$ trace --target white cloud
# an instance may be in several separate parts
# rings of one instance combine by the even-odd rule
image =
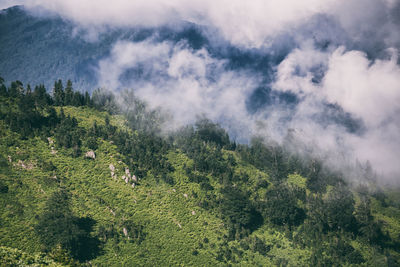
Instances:
[[[149,41],[134,43],[126,41],[118,41],[112,48],[110,57],[104,59],[99,62],[98,72],[99,78],[99,84],[106,87],[116,89],[122,86],[119,79],[125,70],[142,65],[143,67],[142,71],[150,73],[157,70],[162,69],[161,64],[166,64],[166,62],[161,61],[162,58],[168,58],[171,48],[168,43],[164,43],[154,44]]]
[[[400,120],[397,115],[400,111],[400,67],[397,63],[397,51],[392,51],[392,58],[385,60],[370,61],[365,54],[359,51],[347,51],[342,47],[332,52],[322,53],[307,46],[294,50],[277,68],[277,79],[273,86],[277,90],[290,91],[302,97],[302,102],[298,105],[295,115],[287,124],[288,128],[302,129],[302,135],[298,136],[306,143],[313,143],[313,147],[319,147],[319,152],[324,151],[330,154],[329,160],[335,164],[341,160],[340,164],[352,157],[364,162],[369,160],[380,173],[392,177],[400,174],[400,169],[397,162],[400,157]],[[365,123],[365,132],[360,135],[347,132],[339,125],[334,124],[327,127],[313,119],[313,115],[323,113],[323,102],[336,104]],[[322,66],[326,72],[323,80],[318,84],[312,83],[313,71],[314,66]]]
[[[130,82],[130,86],[135,89],[135,94],[146,101],[154,108],[160,107],[172,114],[174,119],[171,129],[196,121],[196,116],[204,114],[210,118],[219,121],[223,118],[228,127],[240,127],[244,122],[250,126],[251,122],[246,110],[246,98],[257,84],[252,74],[225,70],[225,61],[212,58],[205,49],[195,51],[191,50],[183,43],[173,44],[168,42],[156,43],[149,41],[144,41],[139,43],[127,42],[119,42],[115,44],[109,57],[99,62],[98,74],[100,78],[100,85],[112,88],[121,88],[120,78],[127,69],[140,66],[141,70],[141,76]],[[240,136],[249,136],[251,126],[248,131]]]
[[[387,14],[395,5],[393,1],[373,0],[362,1],[358,0],[305,0],[301,1],[289,0],[254,0],[250,1],[234,0],[194,0],[190,1],[180,0],[139,0],[135,1],[125,0],[108,1],[104,0],[25,0],[25,4],[30,8],[41,7],[60,14],[65,18],[72,20],[86,27],[93,26],[97,27],[106,25],[117,26],[144,26],[153,27],[168,24],[172,25],[179,21],[184,20],[213,27],[219,30],[225,38],[235,45],[250,47],[258,47],[269,46],[274,37],[286,31],[290,31],[304,23],[313,16],[319,14],[325,14],[338,19],[343,27],[355,38],[364,38],[366,33],[383,31],[379,36],[391,41],[399,39],[393,37],[397,31],[390,31],[396,28],[391,25]]]
[[[318,86],[312,84],[313,73],[310,71],[314,68],[326,65],[330,53],[318,51],[309,43],[305,43],[302,48],[294,49],[277,67],[277,71],[276,80],[272,87],[276,90],[289,91],[299,95],[316,92]]]
[[[328,101],[338,104],[348,111],[364,120],[368,126],[377,127],[400,110],[400,68],[397,64],[397,57],[394,56],[391,60],[377,60],[371,63],[366,57],[366,55],[358,51],[354,51],[344,52],[344,48],[340,48],[333,53],[329,61],[329,70],[325,76],[324,85],[324,92]]]

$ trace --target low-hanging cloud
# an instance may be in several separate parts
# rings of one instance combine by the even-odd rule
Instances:
[[[314,51],[311,47],[294,50],[277,68],[277,78],[273,86],[277,90],[291,91],[303,99],[297,108],[295,119],[290,122],[289,127],[304,129],[307,136],[315,142],[319,143],[319,147],[327,151],[338,152],[341,147],[340,153],[346,153],[364,162],[368,160],[375,166],[380,173],[392,178],[398,176],[399,170],[397,163],[400,153],[400,121],[397,115],[400,110],[400,67],[397,63],[397,51],[391,51],[391,57],[386,60],[369,60],[365,54],[359,51],[346,51],[342,46],[330,52]],[[355,134],[347,132],[336,125],[330,125],[330,127],[323,127],[309,119],[312,114],[321,112],[321,104],[326,102],[340,106],[346,111],[363,121],[365,128],[363,134]],[[315,67],[322,68],[326,71],[323,80],[319,83],[313,82],[313,71]]]
[[[140,27],[153,28],[164,26],[179,30],[182,21],[190,22],[201,26],[210,42],[221,42],[217,45],[271,59],[269,63],[258,68],[232,67],[229,52],[222,56],[212,50],[213,44],[195,49],[183,41],[148,38],[139,42],[124,40],[116,41],[109,54],[98,62],[97,72],[99,85],[114,89],[129,87],[134,89],[136,95],[145,100],[153,107],[159,107],[171,113],[174,119],[168,127],[172,129],[194,121],[197,115],[203,114],[227,127],[237,140],[245,140],[254,134],[268,134],[271,138],[283,142],[289,130],[304,147],[313,148],[312,154],[322,157],[333,166],[340,166],[352,159],[364,162],[369,160],[378,173],[389,179],[398,180],[400,169],[396,161],[400,158],[400,119],[397,115],[400,110],[400,72],[398,56],[400,48],[400,0],[307,0],[303,1],[285,0],[276,1],[204,0],[185,1],[181,0],[98,1],[58,0],[33,0],[24,2],[34,14],[38,8],[53,12],[83,28],[98,33],[99,29]],[[296,98],[296,104],[289,107],[283,103],[269,103],[269,107],[262,106],[254,112],[248,111],[248,99],[259,87],[291,94]],[[277,47],[285,47],[284,52],[277,53]]]
[[[400,68],[397,64],[396,51],[390,51],[392,56],[388,59],[371,61],[361,51],[347,51],[342,47],[322,52],[309,44],[293,51],[277,66],[275,79],[271,86],[276,91],[290,91],[299,97],[299,103],[293,111],[277,106],[267,111],[260,110],[253,115],[247,111],[246,101],[251,93],[263,81],[259,75],[247,71],[229,70],[227,66],[228,60],[213,58],[205,49],[193,50],[183,42],[175,44],[170,42],[156,43],[150,40],[136,43],[124,41],[116,43],[109,57],[100,61],[98,71],[102,83],[112,88],[122,88],[124,83],[135,89],[136,95],[145,100],[154,108],[160,107],[173,115],[174,120],[169,122],[169,130],[196,121],[196,116],[202,114],[227,126],[231,132],[236,133],[236,138],[243,140],[254,134],[266,133],[275,140],[282,141],[290,129],[298,129],[295,137],[306,146],[314,146],[313,155],[325,158],[331,166],[336,167],[345,163],[350,158],[357,159],[363,162],[370,161],[381,175],[392,178],[400,173],[396,161],[400,156],[400,121],[396,115],[400,110]],[[342,125],[333,123],[325,125],[315,120],[315,116],[324,112],[326,103],[334,104],[363,122],[365,128],[362,133],[353,133],[346,130]],[[132,68],[141,75],[127,83],[120,80],[122,73]],[[320,82],[314,82],[316,69],[322,70],[325,74]],[[263,122],[265,127],[260,130],[258,122]]]
[[[303,24],[315,15],[322,14],[333,17],[338,23],[355,41],[362,42],[370,38],[375,37],[390,45],[399,43],[400,39],[398,28],[400,15],[396,12],[400,4],[398,0],[306,0],[302,1],[288,0],[274,0],[270,1],[258,0],[249,1],[233,0],[195,0],[191,1],[177,0],[141,0],[137,1],[121,0],[110,1],[100,0],[91,0],[87,1],[73,0],[25,0],[25,4],[30,8],[40,7],[56,13],[85,27],[113,26],[122,27],[155,27],[169,24],[173,26],[183,20],[215,28],[232,44],[247,47],[267,47],[273,42],[273,38],[285,31],[292,31],[299,25]]]
[[[113,88],[122,88],[126,86],[134,89],[136,95],[145,100],[154,108],[160,107],[165,111],[172,113],[174,120],[169,122],[169,129],[175,129],[189,123],[193,123],[198,115],[204,115],[214,120],[222,122],[234,132],[244,125],[249,125],[252,121],[246,110],[246,98],[259,82],[256,75],[247,72],[229,71],[225,68],[228,61],[212,58],[204,48],[196,51],[191,49],[184,43],[174,44],[170,42],[154,43],[149,40],[137,43],[124,41],[116,43],[112,50],[110,57],[106,58],[99,62],[100,84]],[[120,81],[124,71],[139,72],[140,75],[129,81]],[[251,128],[242,133],[238,138],[243,138],[251,135]]]

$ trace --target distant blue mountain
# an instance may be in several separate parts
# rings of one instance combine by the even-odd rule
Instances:
[[[18,6],[2,11],[0,15],[0,75],[8,82],[15,80],[20,80],[25,84],[29,83],[34,85],[42,83],[49,87],[55,79],[70,79],[79,87],[91,88],[96,82],[95,74],[92,69],[94,63],[102,54],[106,53],[111,43],[103,42],[101,44],[89,43],[79,38],[72,38],[73,25],[59,18],[54,17],[48,18],[40,18],[29,15],[23,8]]]
[[[194,49],[206,48],[213,57],[228,59],[230,68],[234,69],[241,68],[250,68],[254,71],[262,71],[267,77],[270,64],[275,64],[284,58],[289,51],[287,47],[282,48],[274,57],[254,50],[243,50],[233,47],[222,39],[215,43],[210,43],[204,31],[204,27],[185,22],[176,30],[165,27],[158,28],[112,29],[99,35],[98,40],[92,42],[85,40],[84,34],[72,34],[76,29],[75,25],[71,22],[54,15],[38,16],[32,15],[21,6],[16,6],[0,12],[0,75],[7,81],[20,80],[25,84],[29,83],[34,85],[44,83],[49,90],[52,86],[52,81],[59,79],[65,80],[71,79],[76,88],[92,91],[97,84],[96,69],[98,60],[108,55],[113,44],[118,40],[141,41],[151,36],[156,41],[165,41],[178,42],[184,40]],[[213,35],[213,39],[219,38]]]

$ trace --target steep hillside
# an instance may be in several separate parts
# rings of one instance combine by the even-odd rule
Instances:
[[[0,238],[2,265],[15,264],[21,258],[26,259],[26,264],[63,265],[126,266],[257,266],[281,265],[286,266],[316,266],[337,265],[376,266],[397,266],[400,256],[399,246],[400,220],[399,203],[395,198],[398,191],[387,193],[365,187],[349,188],[339,174],[329,172],[315,159],[310,161],[288,154],[283,147],[266,145],[265,140],[254,139],[250,145],[235,144],[221,127],[205,119],[168,137],[160,137],[139,127],[149,114],[135,109],[129,113],[110,114],[95,103],[96,96],[71,105],[67,89],[59,91],[52,98],[38,87],[31,92],[14,82],[8,89],[2,86],[0,100]]]

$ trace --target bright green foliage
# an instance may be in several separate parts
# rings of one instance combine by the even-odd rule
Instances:
[[[298,174],[290,174],[289,173],[287,182],[294,185],[305,189],[306,187],[306,183],[307,179]]]
[[[354,265],[369,266],[396,265],[400,257],[398,247],[400,229],[399,203],[392,192],[391,197],[378,190],[374,193],[354,191],[347,186],[339,173],[330,172],[322,163],[312,159],[302,159],[276,144],[268,143],[261,139],[254,139],[250,146],[232,143],[225,131],[213,122],[202,120],[165,138],[156,134],[162,122],[157,113],[138,100],[131,110],[110,110],[116,102],[111,93],[96,95],[94,103],[87,93],[75,104],[72,84],[68,82],[63,97],[60,90],[62,83],[57,80],[58,100],[54,94],[52,98],[40,86],[31,93],[18,81],[0,95],[0,245],[21,249],[25,252],[0,252],[10,265],[29,254],[36,258],[40,250],[48,254],[41,259],[68,265],[89,264],[96,266],[275,266],[343,266]],[[142,124],[156,120],[156,126],[147,127]],[[90,151],[94,153],[94,159],[84,156]],[[19,127],[25,123],[31,133]],[[99,103],[107,103],[107,108],[100,107]],[[72,104],[68,105],[72,94]]]
[[[65,265],[56,262],[49,257],[41,253],[28,254],[17,249],[8,247],[0,246],[0,266],[30,266],[34,267],[39,266],[60,267]]]

